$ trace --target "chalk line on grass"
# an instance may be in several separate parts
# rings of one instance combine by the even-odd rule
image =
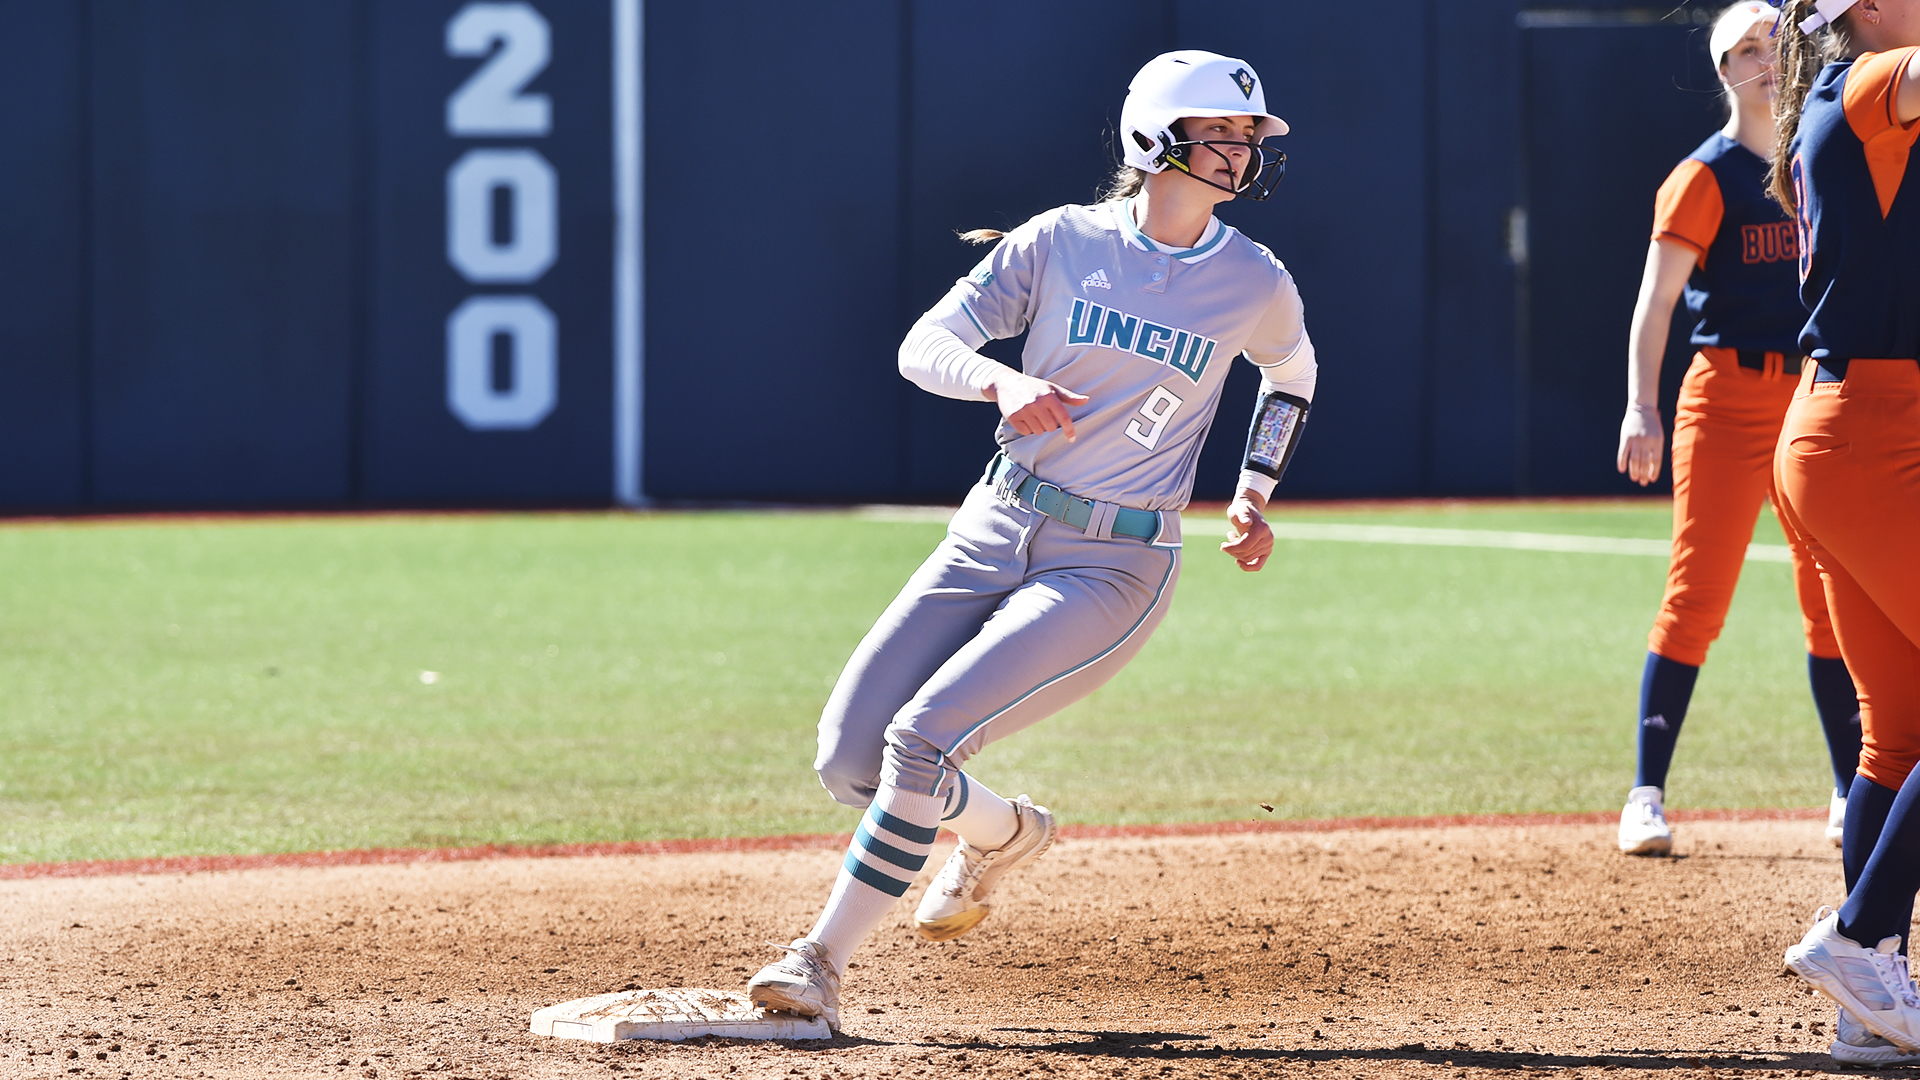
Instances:
[[[935,523],[944,524],[950,521],[958,508],[948,506],[939,506],[872,504],[854,508],[853,513],[856,518],[878,522],[893,523]]]
[[[1296,522],[1268,521],[1277,539],[1462,547],[1571,553],[1650,556],[1668,558],[1673,547],[1670,540],[1527,532],[1423,527]],[[1783,545],[1748,544],[1747,559],[1754,561],[1788,563],[1790,550]],[[1188,533],[1225,536],[1225,522],[1205,522],[1198,527],[1182,526]]]
[[[1368,525],[1268,520],[1277,539],[1459,547],[1573,553],[1670,557],[1671,540],[1567,534],[1412,526]],[[875,505],[857,508],[855,515],[865,520],[900,523],[947,522],[955,511],[947,507]],[[1785,545],[1748,544],[1747,557],[1749,561],[1789,563],[1790,551]],[[1183,523],[1184,534],[1225,537],[1226,529],[1222,520],[1189,516]]]
[[[1296,522],[1269,521],[1277,539],[1482,548],[1570,553],[1671,557],[1671,540],[1510,531]],[[1789,563],[1789,550],[1785,545],[1748,544],[1747,557],[1750,561]],[[1205,522],[1198,527],[1183,526],[1188,533],[1225,536],[1225,522]]]

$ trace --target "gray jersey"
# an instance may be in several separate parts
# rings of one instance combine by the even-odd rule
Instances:
[[[1080,497],[1148,510],[1179,510],[1188,503],[1199,456],[1232,358],[1244,354],[1263,369],[1269,384],[1311,397],[1315,364],[1292,277],[1268,250],[1212,218],[1198,243],[1191,249],[1169,249],[1140,233],[1125,202],[1049,210],[1015,229],[926,316],[976,350],[988,340],[1027,334],[1023,370],[1092,399],[1070,410],[1078,438],[1070,444],[1061,430],[1022,436],[1003,421],[996,437],[1009,457],[1030,472]]]

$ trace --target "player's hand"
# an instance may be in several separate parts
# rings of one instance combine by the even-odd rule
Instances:
[[[1630,403],[1623,420],[1616,463],[1618,471],[1626,474],[1643,487],[1659,479],[1664,443],[1664,433],[1659,412],[1654,407]]]
[[[1228,537],[1220,549],[1233,558],[1243,571],[1256,572],[1263,568],[1271,554],[1274,544],[1273,534],[1260,509],[1252,500],[1243,494],[1232,502],[1227,511]]]
[[[1085,405],[1091,398],[1054,383],[1008,369],[995,378],[983,392],[997,404],[1002,415],[1013,429],[1021,435],[1037,434],[1062,429],[1068,442],[1075,442],[1076,434],[1068,406]]]

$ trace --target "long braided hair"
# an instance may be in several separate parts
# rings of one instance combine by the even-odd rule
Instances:
[[[1815,13],[1814,0],[1784,0],[1779,5],[1782,14],[1777,25],[1777,51],[1775,114],[1776,131],[1768,179],[1770,195],[1789,211],[1797,208],[1791,177],[1791,145],[1798,132],[1804,102],[1824,65],[1853,53],[1850,12],[1840,16],[1839,20],[1808,35],[1800,30],[1800,23]]]

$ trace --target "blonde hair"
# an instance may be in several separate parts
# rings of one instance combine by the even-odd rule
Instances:
[[[1790,210],[1798,209],[1791,178],[1791,146],[1797,135],[1805,100],[1824,65],[1852,54],[1851,19],[1847,14],[1810,36],[1800,30],[1800,23],[1815,13],[1814,0],[1783,0],[1778,25],[1778,55],[1776,72],[1775,137],[1767,181],[1772,198]]]
[[[1131,165],[1121,164],[1098,191],[1098,199],[1102,202],[1119,202],[1137,195],[1144,189],[1147,173]]]

